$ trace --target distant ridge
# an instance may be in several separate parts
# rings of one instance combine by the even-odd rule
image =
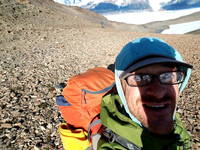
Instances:
[[[200,7],[200,0],[171,0],[170,2],[162,1],[156,3],[149,0],[136,0],[132,1],[128,0],[98,0],[100,1],[94,0],[53,0],[67,5],[69,5],[78,6],[84,8],[89,9],[98,13],[102,13],[120,11],[124,11],[143,10],[163,10],[161,9],[168,10],[173,10],[186,9]]]

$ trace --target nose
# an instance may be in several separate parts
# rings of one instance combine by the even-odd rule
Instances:
[[[156,100],[160,100],[167,94],[168,90],[168,89],[170,85],[162,85],[158,80],[154,80],[154,81],[150,83],[150,84],[145,87],[144,91],[143,91],[146,96],[152,97]]]

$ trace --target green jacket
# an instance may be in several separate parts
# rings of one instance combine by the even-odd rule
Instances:
[[[110,129],[115,133],[119,135],[129,141],[135,144],[135,145],[143,150],[186,150],[190,149],[190,138],[186,130],[182,125],[182,124],[177,117],[175,122],[174,127],[175,128],[173,133],[167,136],[164,136],[154,135],[138,125],[131,120],[126,113],[123,107],[119,97],[118,95],[110,94],[103,98],[100,117],[102,122],[104,126]],[[103,136],[99,139],[98,146],[98,150],[126,150],[126,148],[125,148],[116,142],[109,142],[109,140]]]

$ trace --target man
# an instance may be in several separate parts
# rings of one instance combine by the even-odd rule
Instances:
[[[117,57],[115,63],[115,78],[117,93],[113,93],[108,95],[103,98],[100,117],[105,128],[103,134],[98,143],[98,149],[109,150],[113,149],[122,150],[128,149],[156,150],[182,150],[190,148],[190,138],[186,130],[181,123],[177,114],[176,113],[176,105],[179,98],[178,97],[185,87],[190,77],[192,66],[184,62],[178,51],[177,51],[165,42],[157,38],[139,38],[127,44],[121,51]]]

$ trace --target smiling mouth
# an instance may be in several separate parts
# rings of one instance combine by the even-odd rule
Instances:
[[[144,107],[152,110],[161,110],[167,108],[168,104],[152,105],[148,104],[143,104]]]

